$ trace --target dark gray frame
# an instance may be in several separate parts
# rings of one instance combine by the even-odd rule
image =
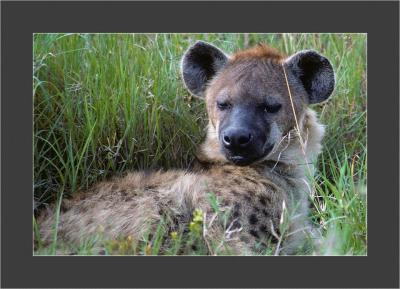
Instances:
[[[2,287],[221,287],[399,287],[399,186],[398,177],[399,119],[398,115],[399,101],[399,2],[393,2],[207,2],[2,2],[1,49],[2,66],[1,71],[1,166],[1,259]],[[368,33],[368,256],[364,257],[42,257],[32,257],[32,34],[36,32],[353,32]]]

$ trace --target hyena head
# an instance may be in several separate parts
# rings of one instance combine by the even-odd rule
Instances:
[[[182,58],[182,76],[187,89],[194,95],[205,99],[210,122],[208,134],[209,147],[214,140],[214,149],[226,160],[238,165],[247,165],[267,158],[286,134],[294,128],[297,121],[302,119],[308,104],[318,103],[328,99],[334,88],[334,73],[330,62],[323,56],[312,50],[301,51],[289,57],[285,57],[275,50],[265,45],[260,44],[247,50],[241,51],[229,56],[213,45],[199,41],[189,48]]]

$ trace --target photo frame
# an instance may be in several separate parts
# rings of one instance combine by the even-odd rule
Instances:
[[[397,287],[399,282],[399,224],[398,143],[399,47],[398,20],[398,2],[260,2],[67,2],[7,2],[2,2],[2,120],[1,225],[2,287],[98,287],[102,288],[121,287],[380,287]],[[32,256],[32,65],[32,34],[39,32],[347,32],[368,33],[368,257],[257,257],[111,257],[107,258],[87,257],[50,257]],[[378,23],[370,19],[380,19]]]

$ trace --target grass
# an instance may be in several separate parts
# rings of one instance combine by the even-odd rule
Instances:
[[[33,55],[34,135],[34,187],[35,210],[41,208],[43,204],[59,202],[62,197],[89,187],[95,182],[131,169],[184,168],[189,166],[193,160],[195,149],[204,137],[206,118],[203,102],[190,96],[183,86],[179,70],[180,59],[186,48],[197,39],[211,42],[229,53],[259,42],[265,42],[289,55],[301,49],[314,49],[329,57],[335,69],[337,84],[331,99],[326,104],[314,106],[327,128],[323,152],[318,161],[318,169],[314,180],[315,193],[312,199],[313,221],[321,225],[324,238],[321,254],[347,255],[365,255],[367,250],[366,197],[367,159],[366,136],[366,34],[106,34],[35,34],[34,39]],[[106,254],[159,254],[159,248],[153,246],[165,232],[161,225],[155,234],[149,234],[149,239],[135,245],[126,240],[110,240]],[[172,254],[182,250],[188,254],[202,254],[204,248],[191,249],[190,243],[197,242],[195,236],[188,240],[177,232],[177,242],[165,251]],[[39,248],[37,254],[55,254],[63,245],[58,242],[55,230],[52,248]],[[76,249],[79,254],[97,254],[89,240]],[[37,225],[34,219],[34,230],[37,238]]]

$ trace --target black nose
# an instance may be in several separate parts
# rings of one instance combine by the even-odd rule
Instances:
[[[251,143],[253,138],[252,134],[247,131],[248,130],[238,129],[232,129],[225,131],[223,135],[223,143],[226,148],[233,149],[242,149],[248,147]]]

